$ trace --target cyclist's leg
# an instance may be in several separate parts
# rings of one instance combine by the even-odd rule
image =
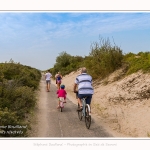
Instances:
[[[92,94],[88,94],[86,99],[86,103],[89,104],[90,108],[90,114],[91,112],[91,106],[90,106],[92,98]]]
[[[76,93],[76,98],[78,101],[78,93]]]
[[[78,92],[76,92],[76,99],[78,104],[80,105],[78,101]]]
[[[82,104],[81,99],[84,98],[84,94],[78,94],[78,103],[80,107],[81,108],[76,109],[78,110],[82,110],[82,106],[83,108]]]
[[[92,94],[88,94],[86,95],[87,99],[86,97],[86,103],[90,105],[91,103],[92,98]]]
[[[82,107],[82,103],[80,98],[78,98],[78,102],[80,106],[81,107]]]
[[[64,98],[64,103],[66,103],[66,98]]]
[[[60,108],[60,99],[58,97],[58,104],[57,108]]]

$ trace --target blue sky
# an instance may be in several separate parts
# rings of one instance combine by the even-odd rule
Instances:
[[[112,39],[114,40],[116,45],[120,47],[124,53],[132,52],[137,53],[141,51],[150,51],[150,12],[84,12],[21,12],[17,12],[0,12],[0,62],[8,61],[12,58],[16,62],[20,62],[21,64],[30,66],[38,69],[43,70],[53,67],[56,58],[62,51],[66,51],[68,54],[75,55],[85,56],[89,55],[90,49],[92,42],[98,42],[100,36],[104,38],[109,38],[113,45]]]

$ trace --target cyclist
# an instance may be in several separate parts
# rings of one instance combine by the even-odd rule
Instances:
[[[57,87],[58,91],[60,88],[62,77],[61,73],[59,71],[58,74],[55,75]]]
[[[63,99],[64,103],[66,103],[66,97],[67,93],[65,89],[65,85],[61,85],[60,88],[62,89],[57,90],[57,93],[56,93],[58,96],[58,107],[57,108],[61,107],[60,106],[60,99]]]
[[[47,92],[50,92],[50,86],[52,74],[51,75],[50,70],[47,70],[47,73],[45,75],[46,84]]]
[[[86,99],[86,103],[90,105],[91,104],[92,96],[94,92],[92,84],[92,78],[91,76],[87,74],[87,70],[84,66],[81,70],[81,74],[76,77],[74,85],[74,92],[76,93],[78,92],[78,102],[80,106],[81,107],[76,110],[82,110],[82,106],[83,108],[82,104],[81,99],[85,97],[87,97]],[[76,89],[78,85],[78,91]]]

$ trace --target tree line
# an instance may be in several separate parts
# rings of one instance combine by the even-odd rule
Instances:
[[[140,52],[137,54],[131,53],[124,54],[122,49],[113,42],[113,45],[109,38],[105,39],[101,37],[100,37],[98,41],[92,43],[91,46],[91,50],[88,56],[83,56],[85,57],[79,56],[73,56],[64,51],[59,54],[56,58],[56,62],[52,68],[50,68],[50,70],[53,75],[53,76],[59,71],[64,75],[68,74],[73,71],[75,71],[81,67],[85,66],[87,68],[88,72],[93,78],[94,79],[102,79],[106,77],[111,73],[120,68],[123,66],[126,66],[126,74],[130,74],[142,69],[144,71],[150,71],[150,52]]]

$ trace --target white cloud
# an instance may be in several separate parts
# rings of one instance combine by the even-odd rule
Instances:
[[[88,47],[84,45],[90,45],[90,43],[85,43],[92,39],[91,37],[98,37],[99,34],[108,34],[112,35],[116,32],[126,32],[134,30],[140,30],[149,29],[150,25],[150,13],[106,13],[93,13],[87,12],[89,13],[0,13],[0,52],[7,50],[14,53],[13,55],[20,54],[24,59],[29,57],[28,53],[32,54],[32,58],[36,52],[36,57],[41,56],[41,51],[45,51],[45,55],[49,55],[52,54],[52,51],[55,51],[52,56],[54,57],[62,50],[66,49],[68,52],[72,50],[77,51],[76,48],[79,49],[77,53],[86,47]],[[12,53],[7,52],[7,56],[8,54],[12,55]],[[66,43],[64,42],[73,42],[71,43]],[[80,42],[80,45],[76,44]],[[70,41],[75,40],[77,41]],[[123,42],[126,43],[126,41]],[[72,45],[73,49],[71,47]]]

